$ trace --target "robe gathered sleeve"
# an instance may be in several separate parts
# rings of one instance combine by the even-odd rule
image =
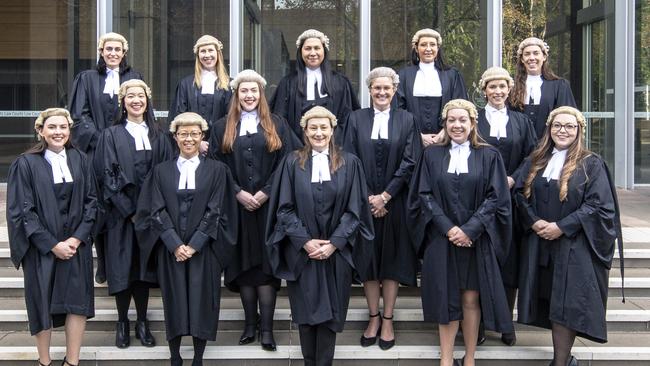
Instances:
[[[74,129],[72,136],[75,147],[85,151],[95,147],[100,134],[92,115],[92,108],[90,102],[91,97],[87,89],[92,81],[87,77],[87,73],[82,72],[75,77],[71,92],[71,99],[69,105],[71,116],[75,122]]]
[[[422,144],[420,136],[418,134],[413,115],[410,113],[406,113],[406,120],[401,122],[413,127],[407,136],[402,158],[399,167],[394,173],[392,178],[386,186],[385,191],[393,197],[397,196],[404,188],[408,188],[414,169],[417,163],[416,159],[420,154],[422,150]]]
[[[131,182],[118,162],[119,160],[115,150],[115,146],[119,146],[114,140],[114,136],[108,128],[101,135],[97,145],[96,153],[94,157],[95,171],[102,175],[98,179],[101,190],[100,201],[116,208],[122,218],[127,218],[135,213],[136,204],[128,195],[127,190],[136,188],[135,184]]]

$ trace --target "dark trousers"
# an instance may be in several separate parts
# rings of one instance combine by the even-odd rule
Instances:
[[[333,361],[336,339],[336,333],[330,329],[324,324],[316,325],[299,325],[299,332],[302,352],[305,366],[331,366]]]

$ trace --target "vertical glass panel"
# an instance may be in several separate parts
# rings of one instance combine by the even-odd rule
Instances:
[[[647,46],[650,45],[650,0],[644,0],[640,1],[636,1],[635,58],[635,81],[634,96],[635,128],[635,184],[650,184],[650,61],[650,48]]]
[[[330,41],[329,59],[333,69],[346,75],[352,83],[355,92],[359,92],[359,38],[358,34],[359,22],[358,0],[330,0],[314,1],[292,0],[260,0],[261,12],[260,21],[261,27],[260,70],[256,70],[266,78],[268,85],[266,89],[267,98],[272,96],[280,79],[291,71],[295,69],[296,46],[295,42],[297,38],[304,30],[312,28],[319,30],[326,34]],[[253,63],[245,59],[243,64]]]
[[[229,1],[195,0],[155,0],[151,1],[117,0],[114,3],[114,30],[127,38],[130,47],[128,57],[129,64],[144,75],[145,80],[151,87],[153,94],[153,103],[157,111],[167,111],[173,99],[177,84],[182,78],[194,73],[194,62],[193,46],[196,40],[204,34],[213,35],[223,43],[223,52],[226,66],[229,62]]]
[[[394,68],[396,71],[410,64],[411,40],[416,31],[423,28],[437,29],[443,37],[442,47],[445,63],[459,69],[465,81],[467,89],[471,97],[486,64],[486,1],[458,0],[454,1],[418,0],[373,0],[371,12],[371,67],[386,66]]]
[[[75,0],[63,1],[37,0],[5,0],[0,3],[0,22],[3,26],[3,30],[0,34],[0,180],[5,181],[8,168],[12,161],[36,141],[33,126],[36,116],[29,111],[37,112],[49,107],[65,107],[67,103],[68,93],[75,74],[81,70],[92,67],[96,61],[96,2]]]

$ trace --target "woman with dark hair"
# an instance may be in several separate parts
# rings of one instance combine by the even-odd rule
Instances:
[[[446,103],[441,115],[445,123],[445,135],[440,143],[425,150],[415,172],[409,196],[410,217],[414,225],[411,229],[416,251],[423,259],[421,286],[424,320],[438,323],[442,366],[473,366],[481,314],[486,328],[503,333],[514,332],[498,264],[506,258],[511,234],[511,205],[505,170],[498,150],[484,143],[477,131],[475,106],[466,100],[457,99]],[[466,351],[463,361],[453,361],[454,342],[460,323]]]
[[[144,346],[151,347],[155,346],[155,340],[150,332],[146,316],[149,296],[149,285],[141,279],[138,260],[133,219],[141,186],[152,167],[173,157],[169,138],[162,132],[155,120],[151,100],[151,90],[142,80],[132,79],[120,85],[119,96],[120,113],[114,125],[104,130],[99,139],[94,159],[95,172],[97,176],[99,191],[98,196],[104,211],[104,224],[100,233],[106,245],[106,271],[109,294],[115,296],[118,318],[116,329],[116,346],[121,349],[130,346],[130,331],[128,311],[132,297],[136,305],[137,319],[135,328],[136,336]]]
[[[529,119],[522,113],[509,109],[506,104],[509,93],[513,85],[513,80],[507,70],[500,67],[491,67],[484,72],[479,82],[479,87],[485,94],[487,104],[484,109],[479,110],[477,122],[478,132],[487,142],[498,150],[505,165],[508,183],[508,187],[512,188],[519,172],[519,168],[535,147],[536,141],[535,131]],[[502,263],[502,274],[511,313],[514,308],[518,282],[519,232],[513,224],[513,240],[505,263]],[[516,333],[506,333],[501,336],[502,342],[511,346],[516,343]],[[479,343],[485,339],[484,334],[479,333]]]
[[[511,107],[526,114],[533,124],[538,139],[545,135],[546,122],[550,111],[560,106],[566,106],[577,107],[568,81],[559,77],[553,73],[547,61],[550,47],[539,38],[531,37],[522,41],[518,47],[514,86],[509,97],[509,103]]]
[[[443,60],[442,37],[438,32],[432,29],[425,28],[416,32],[412,39],[411,59],[412,65],[405,67],[399,71],[400,82],[395,105],[410,112],[414,115],[416,125],[421,135],[422,145],[426,147],[439,140],[438,134],[442,128],[441,111],[443,106],[452,99],[468,99],[466,88],[461,74],[455,68],[447,66]]]
[[[91,232],[97,213],[94,176],[91,163],[86,159],[86,155],[72,147],[69,141],[71,127],[73,122],[68,111],[60,108],[50,108],[40,113],[34,126],[39,138],[39,143],[17,158],[10,167],[7,188],[7,221],[11,259],[16,268],[23,267],[25,297],[30,333],[35,336],[40,366],[51,366],[50,349],[52,328],[65,325],[66,353],[62,365],[75,366],[79,363],[80,350],[87,319],[94,317],[94,293]]]
[[[617,238],[619,253],[624,253],[616,192],[605,162],[584,146],[586,122],[582,113],[573,107],[563,106],[552,111],[549,115],[545,132],[539,144],[522,167],[522,172],[515,188],[515,197],[520,220],[525,232],[521,247],[518,308],[518,322],[551,329],[554,355],[550,366],[577,365],[577,360],[570,354],[576,335],[600,343],[607,342],[606,313],[609,271],[611,267]]]
[[[281,163],[275,176],[270,196],[268,222],[266,229],[266,244],[273,271],[277,277],[286,279],[293,322],[298,324],[301,348],[306,366],[332,365],[337,331],[341,333],[346,319],[354,267],[352,255],[356,247],[363,244],[361,238],[371,240],[374,235],[365,179],[361,162],[353,155],[338,149],[333,140],[336,117],[324,107],[316,106],[305,113],[300,122],[305,134],[305,145],[302,149],[287,155]]]
[[[277,290],[280,286],[280,279],[274,278],[265,249],[265,228],[269,195],[274,172],[283,156],[302,145],[294,135],[284,119],[270,112],[264,93],[266,80],[253,70],[242,70],[231,83],[234,95],[227,117],[220,120],[213,126],[210,142],[210,156],[225,163],[230,169],[234,178],[236,198],[239,202],[239,228],[238,241],[233,260],[226,271],[225,282],[230,290],[239,292],[245,313],[245,329],[239,340],[240,345],[253,342],[259,326],[261,337],[260,342],[264,350],[275,351],[276,345],[272,331]]]
[[[328,56],[330,51],[329,38],[323,33],[314,29],[308,29],[297,38],[296,68],[292,73],[282,78],[270,103],[271,108],[274,113],[286,119],[298,138],[302,140],[303,131],[299,123],[302,115],[308,110],[315,106],[323,106],[333,113],[341,125],[337,129],[336,142],[342,142],[344,130],[344,124],[350,112],[360,108],[357,98],[347,77],[333,70],[330,64]]]
[[[358,246],[354,252],[355,265],[362,281],[369,311],[369,324],[360,339],[361,346],[367,347],[375,343],[379,335],[379,347],[385,351],[395,345],[395,337],[393,327],[393,312],[400,283],[410,286],[416,286],[417,258],[409,238],[406,207],[406,198],[410,179],[421,150],[420,138],[411,113],[391,106],[392,99],[399,84],[399,78],[391,68],[379,67],[371,71],[366,80],[372,101],[372,107],[355,111],[350,114],[345,137],[344,150],[359,156],[366,173],[370,203],[375,231],[375,238],[364,245]],[[381,296],[383,300],[383,314],[380,319],[379,302]]]
[[[208,130],[204,135],[204,139],[201,143],[200,151],[203,155],[207,153],[210,134],[213,123],[226,115],[232,94],[228,84],[230,80],[224,61],[222,42],[210,35],[203,35],[196,42],[193,48],[195,60],[194,74],[183,78],[177,86],[175,96],[169,111],[169,120],[173,120],[176,115],[185,112],[195,112],[202,116],[208,123]]]
[[[136,224],[142,269],[155,268],[157,282],[160,286],[164,307],[166,335],[171,356],[171,366],[182,366],[180,347],[182,336],[192,335],[194,350],[193,366],[201,366],[207,340],[215,341],[219,318],[221,274],[230,261],[230,254],[237,238],[237,206],[233,193],[234,183],[227,167],[220,162],[200,157],[199,150],[203,134],[208,128],[207,122],[197,113],[186,112],[179,115],[171,122],[170,131],[174,136],[180,153],[179,157],[157,165],[143,185],[138,204]]]
[[[100,37],[98,41],[98,61],[95,69],[83,71],[76,76],[70,95],[69,107],[72,118],[75,123],[71,130],[71,140],[74,146],[88,155],[89,162],[93,160],[93,155],[101,132],[112,125],[118,114],[118,97],[119,87],[122,82],[132,79],[143,79],[142,75],[129,66],[126,57],[129,47],[127,40],[120,34],[110,32]],[[106,279],[105,270],[104,245],[100,237],[95,235],[94,242],[97,253],[97,270],[95,279],[99,283],[104,283]]]

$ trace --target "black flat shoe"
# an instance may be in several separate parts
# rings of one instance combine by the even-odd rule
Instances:
[[[275,351],[277,350],[277,346],[273,336],[273,332],[271,331],[261,331],[260,340],[261,346],[263,350],[270,351]]]
[[[64,357],[63,362],[62,360],[61,366],[78,366],[78,364],[73,364],[67,361],[66,357]]]
[[[511,333],[503,333],[501,337],[501,342],[508,346],[513,346],[515,345],[517,340],[515,331]]]
[[[252,343],[256,340],[257,324],[252,324],[254,325],[246,325],[244,331],[240,337],[239,341],[239,345],[243,345]]]
[[[360,338],[360,345],[363,347],[367,347],[371,346],[375,344],[380,334],[381,329],[381,325],[377,331],[374,337],[366,337],[362,334]],[[377,312],[379,313],[369,315],[369,318],[374,318],[380,316],[381,313]]]
[[[477,346],[482,345],[486,340],[485,331],[483,323],[482,322],[479,326],[478,336],[477,341]]]
[[[378,342],[379,348],[383,350],[387,350],[391,348],[395,345],[395,337],[391,340],[385,340],[380,337]],[[384,320],[388,320],[392,321],[393,317],[394,316],[387,317],[382,315],[382,319]]]
[[[130,346],[130,328],[129,321],[123,321],[125,322],[118,321],[116,325],[116,334],[115,343],[116,347],[121,349],[126,348]]]
[[[50,366],[52,365],[52,361],[49,362],[51,363],[45,364],[41,363],[39,358],[37,361],[39,365],[40,366]]]
[[[148,321],[144,320],[145,321],[136,321],[135,332],[135,337],[140,340],[142,345],[146,347],[154,347],[156,344],[155,338],[153,336],[150,331]]]

